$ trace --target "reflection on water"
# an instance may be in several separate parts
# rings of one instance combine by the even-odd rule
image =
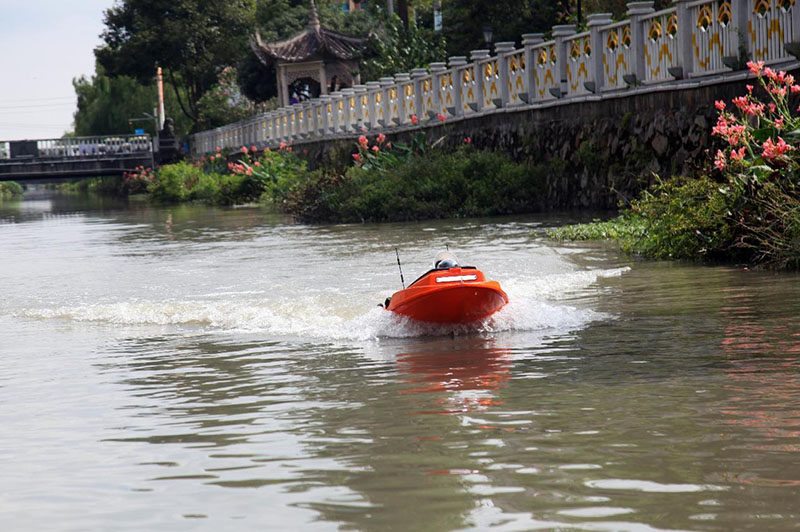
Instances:
[[[800,284],[796,275],[776,275],[724,267],[631,261],[603,245],[555,246],[530,231],[551,222],[544,218],[445,221],[433,223],[310,227],[292,224],[262,209],[159,208],[147,205],[85,206],[63,198],[41,198],[21,207],[2,205],[0,276],[5,296],[0,304],[0,375],[3,473],[0,519],[11,530],[194,529],[221,530],[307,529],[384,530],[787,530],[799,523],[800,450]],[[424,270],[433,250],[448,244],[498,278],[516,302],[498,326],[477,334],[429,335],[430,330],[408,328],[373,305],[397,286],[393,249],[400,246],[411,270]]]

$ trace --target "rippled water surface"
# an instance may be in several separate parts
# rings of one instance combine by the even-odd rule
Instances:
[[[105,204],[74,198],[42,195],[0,205],[0,522],[3,530],[608,530],[789,530],[800,524],[800,276],[629,259],[605,244],[562,245],[542,238],[536,231],[567,220],[557,216],[371,225],[302,226],[258,208],[222,209]],[[406,281],[417,277],[446,244],[466,263],[475,264],[507,290],[512,302],[478,332],[424,328],[398,320],[375,305],[400,287],[394,248],[400,249]]]

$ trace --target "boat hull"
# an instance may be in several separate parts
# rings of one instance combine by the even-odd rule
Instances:
[[[452,269],[430,272],[407,289],[394,293],[386,310],[420,321],[438,324],[470,324],[482,321],[501,309],[508,301],[508,297],[496,281],[486,281],[481,272],[477,270]],[[447,279],[472,278],[476,279],[467,281],[459,280],[451,282]]]

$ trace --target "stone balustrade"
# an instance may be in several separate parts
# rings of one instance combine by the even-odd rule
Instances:
[[[787,52],[785,44],[800,43],[800,9],[793,0],[674,0],[674,7],[654,12],[652,1],[629,2],[626,20],[614,22],[606,12],[587,16],[587,31],[577,33],[572,25],[555,26],[548,41],[540,34],[523,34],[520,49],[512,42],[496,42],[494,55],[484,48],[471,51],[469,61],[463,56],[450,57],[447,63],[440,62],[354,87],[191,136],[191,151],[196,155],[213,152],[218,148],[236,149],[244,145],[272,146],[338,137],[423,127],[430,123],[558,104],[571,98],[610,98],[660,85],[677,85],[704,77],[724,79],[742,64],[740,55],[769,64],[791,63],[797,59]]]

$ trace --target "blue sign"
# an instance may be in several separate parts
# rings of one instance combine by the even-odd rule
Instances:
[[[143,135],[145,134],[145,130],[141,128],[137,128],[136,130],[135,128],[134,134],[139,135]]]

